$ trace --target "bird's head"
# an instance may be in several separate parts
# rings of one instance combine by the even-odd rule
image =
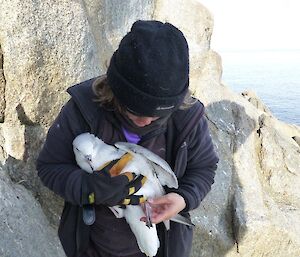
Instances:
[[[73,142],[73,148],[75,156],[77,163],[80,167],[86,171],[91,173],[96,170],[103,166],[108,162],[121,157],[124,153],[124,151],[118,149],[113,146],[106,144],[100,139],[94,135],[89,133],[83,133],[76,137]]]
[[[73,149],[77,163],[81,168],[88,172],[92,173],[94,169],[93,164],[93,159],[95,152],[94,150],[95,146],[95,136],[89,133],[85,133],[78,136],[77,136],[73,142]]]

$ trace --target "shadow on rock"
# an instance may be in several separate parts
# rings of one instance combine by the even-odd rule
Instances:
[[[48,189],[42,185],[41,181],[37,175],[36,166],[36,161],[44,140],[45,138],[45,132],[40,126],[36,125],[35,126],[26,124],[25,126],[24,137],[23,155],[22,159],[17,159],[10,155],[6,156],[4,163],[1,167],[4,172],[9,176],[14,183],[23,186],[32,193],[35,198],[39,201],[42,207],[45,214],[50,222],[51,226],[58,226],[59,219],[63,206],[63,200],[58,196]]]
[[[258,126],[256,121],[247,114],[244,107],[232,101],[219,101],[206,106],[206,116],[209,122],[209,125],[215,148],[220,158],[214,184],[211,191],[203,201],[198,209],[193,212],[194,221],[199,225],[195,228],[195,233],[192,256],[195,257],[201,257],[214,256],[218,257],[223,256],[229,251],[235,251],[239,252],[239,242],[244,236],[246,231],[240,228],[245,216],[244,209],[244,202],[239,194],[240,182],[238,172],[241,168],[237,159],[239,155],[240,150],[247,147],[250,135],[256,132]]]

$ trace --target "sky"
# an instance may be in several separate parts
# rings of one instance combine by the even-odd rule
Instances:
[[[285,49],[289,50],[296,49],[300,49],[300,0],[197,0],[202,4],[211,12],[214,18],[214,27],[212,39],[212,48],[217,51],[236,50],[272,50],[277,49],[281,50]]]

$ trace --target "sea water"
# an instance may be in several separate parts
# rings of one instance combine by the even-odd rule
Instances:
[[[300,125],[300,50],[287,51],[281,50],[275,51],[239,51],[221,52],[223,71],[222,80],[226,85],[230,87],[235,91],[239,93],[246,90],[253,90],[258,96],[270,110],[275,117],[285,122],[293,124]]]

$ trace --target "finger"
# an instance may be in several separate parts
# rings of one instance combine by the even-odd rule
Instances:
[[[146,181],[146,177],[142,176],[140,176],[138,177],[134,180],[128,184],[127,189],[128,187],[128,195],[131,195],[138,191],[145,183]]]
[[[105,163],[102,167],[98,168],[97,171],[104,175],[112,177],[111,176],[111,175],[110,171],[113,166],[118,162],[118,159],[117,159],[115,160],[114,160],[110,162]]]
[[[159,213],[152,213],[151,219],[152,223],[157,224],[163,221],[170,219],[171,217],[170,218],[167,212],[161,212]]]
[[[169,202],[167,197],[166,196],[162,196],[160,197],[149,199],[148,198],[148,203],[151,205],[157,205],[168,204]]]
[[[121,174],[122,176],[126,176],[128,180],[128,182],[132,182],[134,180],[135,176],[135,174],[131,172],[126,172]]]
[[[146,198],[142,195],[131,195],[127,197],[122,201],[122,203],[120,204],[127,205],[138,205],[145,202],[146,200]]]
[[[135,180],[131,182],[131,184],[136,186],[140,186],[140,187],[144,185],[147,180],[148,179],[144,176],[142,175],[138,175],[140,176],[137,176]]]
[[[164,206],[157,205],[155,206],[151,205],[153,206],[150,205],[151,209],[153,213],[159,214],[166,210],[166,207]]]

